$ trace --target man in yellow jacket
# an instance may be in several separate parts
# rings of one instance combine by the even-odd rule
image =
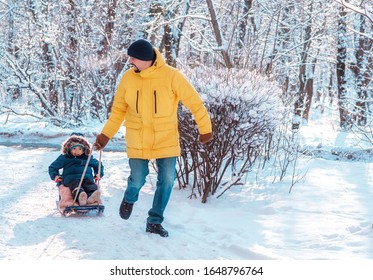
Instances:
[[[116,92],[110,116],[101,133],[97,137],[94,145],[97,150],[103,149],[111,138],[117,133],[123,122],[126,129],[126,145],[130,168],[131,169],[126,190],[119,211],[121,218],[126,219],[130,217],[134,203],[138,200],[139,192],[145,182],[146,177],[149,173],[148,164],[150,159],[155,159],[158,170],[157,184],[152,207],[148,213],[146,232],[158,234],[163,237],[167,237],[168,233],[161,225],[164,219],[163,214],[170,197],[176,176],[176,159],[180,154],[177,112],[179,101],[190,110],[199,129],[200,135],[200,141],[204,144],[212,139],[212,128],[209,115],[198,93],[194,88],[178,70],[166,64],[164,59],[158,49],[154,48],[148,41],[141,39],[131,44],[128,49],[129,61],[132,67],[123,74]]]

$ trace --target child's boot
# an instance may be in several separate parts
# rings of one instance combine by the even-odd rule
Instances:
[[[87,204],[91,204],[98,203],[100,198],[100,192],[97,190],[95,191],[91,194],[87,200]]]
[[[87,204],[87,194],[85,192],[81,192],[78,197],[78,199],[79,205],[83,206]]]

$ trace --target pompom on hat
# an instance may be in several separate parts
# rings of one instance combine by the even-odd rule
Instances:
[[[154,50],[152,46],[148,41],[143,39],[139,39],[131,44],[127,50],[127,54],[132,57],[143,61],[153,61],[155,58],[155,54]]]

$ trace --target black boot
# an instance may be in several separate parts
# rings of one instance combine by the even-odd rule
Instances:
[[[161,224],[154,224],[147,222],[146,228],[146,232],[154,233],[159,235],[163,237],[168,237],[168,231],[163,228]]]
[[[133,207],[133,204],[129,203],[128,203],[123,200],[120,206],[119,213],[120,217],[123,219],[128,220],[131,215]]]

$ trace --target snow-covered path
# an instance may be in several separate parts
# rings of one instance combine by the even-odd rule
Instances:
[[[245,259],[358,259],[373,258],[373,231],[371,227],[373,219],[373,162],[346,162],[317,159],[301,163],[307,165],[308,171],[305,180],[295,185],[290,195],[289,182],[279,183],[265,187],[252,184],[231,189],[219,199],[211,198],[204,205],[198,200],[187,199],[191,191],[174,190],[166,212],[165,228],[169,230],[171,237],[165,238],[145,233],[145,222],[148,209],[152,201],[155,183],[154,173],[149,177],[134,208],[133,215],[128,221],[121,220],[118,214],[118,207],[122,198],[125,182],[129,172],[125,152],[104,152],[103,157],[106,173],[102,181],[102,196],[106,209],[102,217],[63,218],[56,210],[55,203],[57,192],[47,173],[48,166],[58,156],[59,151],[49,148],[21,148],[0,146],[0,166],[1,170],[0,193],[0,260],[68,259],[111,260],[148,260]]]
[[[148,183],[144,188],[130,220],[124,221],[119,218],[118,207],[122,197],[124,184],[129,172],[124,153],[105,153],[104,158],[106,175],[102,181],[103,200],[106,208],[103,217],[92,217],[64,218],[54,209],[57,192],[47,173],[48,166],[58,154],[58,151],[43,148],[33,149],[21,149],[1,146],[0,153],[6,156],[2,160],[5,164],[3,168],[5,175],[2,179],[0,195],[1,210],[0,219],[4,231],[0,238],[1,258],[7,259],[165,259],[226,258],[230,259],[241,258],[267,258],[247,250],[240,252],[240,245],[235,244],[238,237],[245,241],[247,231],[229,238],[228,244],[219,245],[221,238],[225,239],[229,235],[232,224],[213,221],[216,214],[215,205],[203,205],[197,200],[191,201],[186,198],[190,193],[174,190],[175,198],[169,204],[170,219],[164,225],[171,233],[171,238],[164,239],[144,232],[147,211],[151,204],[155,182],[154,175],[149,178]],[[243,209],[233,212],[244,218]]]
[[[272,209],[271,215],[261,221],[264,228],[266,246],[271,247],[273,252],[277,252],[280,256],[301,259],[336,259],[359,258],[373,258],[373,231],[371,227],[373,219],[372,205],[373,199],[373,163],[338,162],[321,159],[315,159],[311,161],[305,182],[300,185],[295,185],[291,195],[285,196],[278,193],[278,198],[273,199],[269,208]]]

